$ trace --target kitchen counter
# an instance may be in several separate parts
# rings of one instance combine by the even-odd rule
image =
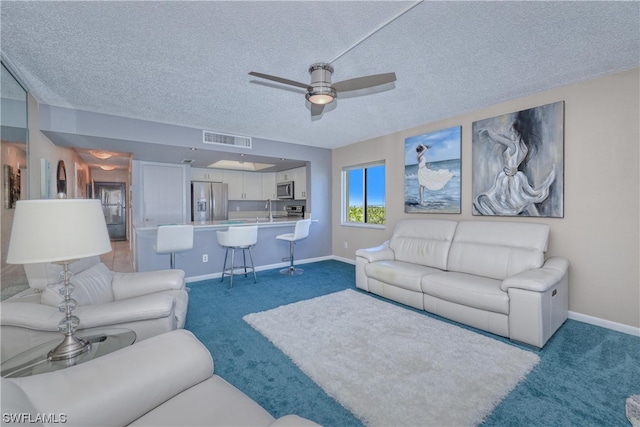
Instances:
[[[193,225],[195,229],[213,228],[220,229],[233,225],[257,225],[261,227],[279,227],[293,225],[298,221],[304,218],[300,217],[274,217],[271,222],[268,217],[259,217],[257,218],[244,218],[223,220],[211,221],[199,221],[187,223]],[[142,224],[134,224],[134,228],[136,232],[156,231],[159,225],[169,225],[165,223],[161,224],[157,223],[146,223]]]
[[[211,278],[220,277],[225,251],[217,242],[216,231],[225,230],[231,226],[258,226],[258,241],[252,250],[256,271],[272,268],[279,268],[287,265],[281,258],[289,256],[289,242],[276,240],[276,235],[293,232],[296,223],[303,217],[276,217],[271,222],[267,216],[257,218],[242,218],[216,221],[194,222],[194,246],[192,250],[176,253],[176,268],[184,270],[188,281],[202,280]],[[169,268],[169,254],[156,254],[153,249],[156,239],[158,226],[163,224],[152,223],[134,224],[133,254],[135,271],[149,271]],[[312,224],[309,239],[298,244],[296,248],[296,259],[317,258],[316,249],[313,244],[313,236],[314,228]],[[317,223],[316,219],[311,223]]]

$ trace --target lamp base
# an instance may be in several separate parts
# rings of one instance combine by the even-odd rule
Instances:
[[[90,341],[80,339],[71,334],[66,334],[65,337],[61,343],[48,353],[48,358],[54,361],[70,359],[86,352],[90,349]]]

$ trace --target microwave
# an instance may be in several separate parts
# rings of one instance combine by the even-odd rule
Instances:
[[[286,182],[281,182],[277,183],[277,199],[294,199],[294,181],[288,181]]]

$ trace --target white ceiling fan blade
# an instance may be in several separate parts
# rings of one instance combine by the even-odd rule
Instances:
[[[262,73],[254,72],[253,71],[248,73],[250,75],[261,78],[281,83],[302,88],[309,90],[310,86],[307,84],[287,79]]]
[[[360,77],[342,81],[334,83],[332,86],[338,93],[349,91],[358,90],[382,85],[396,81],[396,75],[393,73],[386,73],[367,76]]]

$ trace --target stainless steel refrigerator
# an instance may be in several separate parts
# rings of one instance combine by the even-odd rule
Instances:
[[[94,182],[94,190],[95,198],[101,199],[102,206],[109,236],[111,240],[126,240],[127,232],[126,205],[125,201],[126,197],[125,184],[116,182]]]
[[[199,222],[205,221],[224,220],[228,219],[228,186],[226,183],[214,182],[191,181],[191,198],[192,202],[191,211],[192,221]]]

